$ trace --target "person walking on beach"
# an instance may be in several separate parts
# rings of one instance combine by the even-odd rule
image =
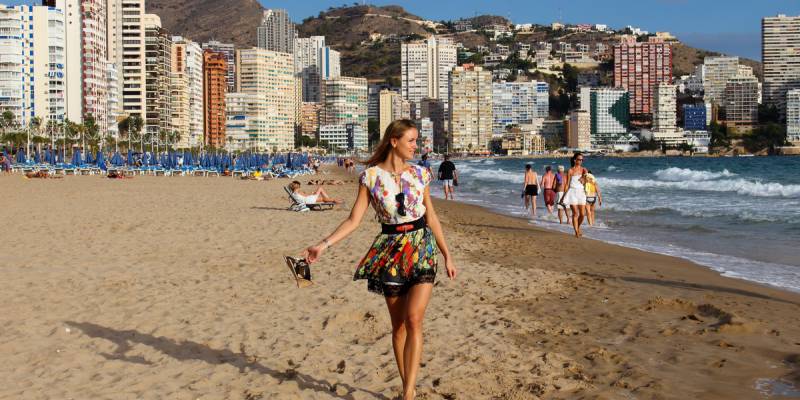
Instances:
[[[596,179],[592,173],[592,171],[587,169],[584,179],[585,179],[585,186],[587,206],[586,207],[587,215],[589,226],[594,226],[595,220],[595,206],[602,206],[602,196],[598,185]]]
[[[584,185],[586,170],[582,165],[585,157],[580,152],[576,152],[571,159],[571,167],[566,176],[566,191],[561,201],[561,203],[571,208],[572,216],[572,223],[576,237],[582,237],[581,226],[586,214],[586,194]]]
[[[415,399],[415,387],[422,357],[423,334],[422,326],[426,309],[431,297],[437,269],[437,246],[444,259],[447,275],[451,280],[456,278],[457,270],[447,246],[440,222],[434,209],[428,188],[433,176],[424,167],[406,164],[412,159],[417,148],[418,131],[413,121],[397,120],[390,124],[374,153],[366,162],[367,169],[360,174],[357,198],[348,218],[343,221],[335,231],[304,252],[309,263],[316,263],[327,249],[345,238],[358,227],[370,202],[382,224],[382,230],[356,269],[354,280],[367,279],[367,290],[384,296],[391,319],[393,349],[403,386],[403,400]]]
[[[530,207],[532,213],[532,217],[535,218],[536,214],[537,205],[536,201],[538,196],[538,180],[536,172],[532,168],[532,164],[526,164],[523,185],[523,194],[526,211]]]
[[[557,168],[558,172],[556,173],[554,178],[555,182],[556,200],[556,205],[559,220],[559,224],[564,224],[564,218],[569,219],[568,211],[566,206],[562,202],[566,185],[565,182],[564,167],[560,165]]]
[[[445,154],[444,160],[440,165],[438,169],[438,180],[442,181],[445,199],[448,199],[448,194],[450,200],[454,200],[454,186],[458,179],[458,176],[455,164],[450,161],[450,156]]]
[[[540,187],[542,188],[544,197],[544,201],[549,214],[552,214],[554,210],[554,206],[556,202],[555,177],[552,171],[552,167],[548,165],[545,168],[545,173],[542,177]]]

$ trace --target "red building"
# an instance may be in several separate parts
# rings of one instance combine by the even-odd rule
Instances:
[[[227,63],[224,54],[215,52],[210,50],[206,50],[203,55],[204,131],[204,142],[206,146],[220,148],[225,146],[226,116],[226,109],[225,98],[227,87]]]
[[[673,55],[671,46],[660,39],[651,37],[648,42],[637,42],[635,38],[625,39],[620,43],[614,46],[614,73],[615,87],[625,88],[630,94],[630,112],[633,119],[649,119],[651,115],[653,99],[657,83],[664,83],[670,84],[672,80],[672,65]]]

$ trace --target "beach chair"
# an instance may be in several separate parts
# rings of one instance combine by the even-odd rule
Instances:
[[[332,210],[336,203],[328,202],[307,204],[294,193],[289,186],[285,186],[284,188],[293,204],[287,209],[291,211],[302,212],[312,210],[317,211]]]

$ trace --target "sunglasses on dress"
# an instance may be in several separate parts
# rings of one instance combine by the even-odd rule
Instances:
[[[404,203],[405,197],[403,192],[401,192],[396,195],[395,199],[397,203],[397,213],[401,216],[406,216],[405,204]]]

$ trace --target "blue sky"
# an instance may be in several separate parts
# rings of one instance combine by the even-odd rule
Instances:
[[[435,20],[454,19],[483,14],[492,14],[506,16],[516,23],[549,23],[558,19],[568,23],[603,23],[616,28],[631,24],[650,31],[669,31],[687,43],[696,47],[760,60],[760,17],[781,14],[800,15],[800,1],[796,0],[568,0],[433,0],[384,1],[374,0],[368,3],[380,5],[396,4],[421,17]],[[339,6],[353,2],[321,0],[258,0],[267,8],[287,8],[293,20],[298,21],[333,6]],[[40,4],[37,0],[0,0],[3,4]]]

